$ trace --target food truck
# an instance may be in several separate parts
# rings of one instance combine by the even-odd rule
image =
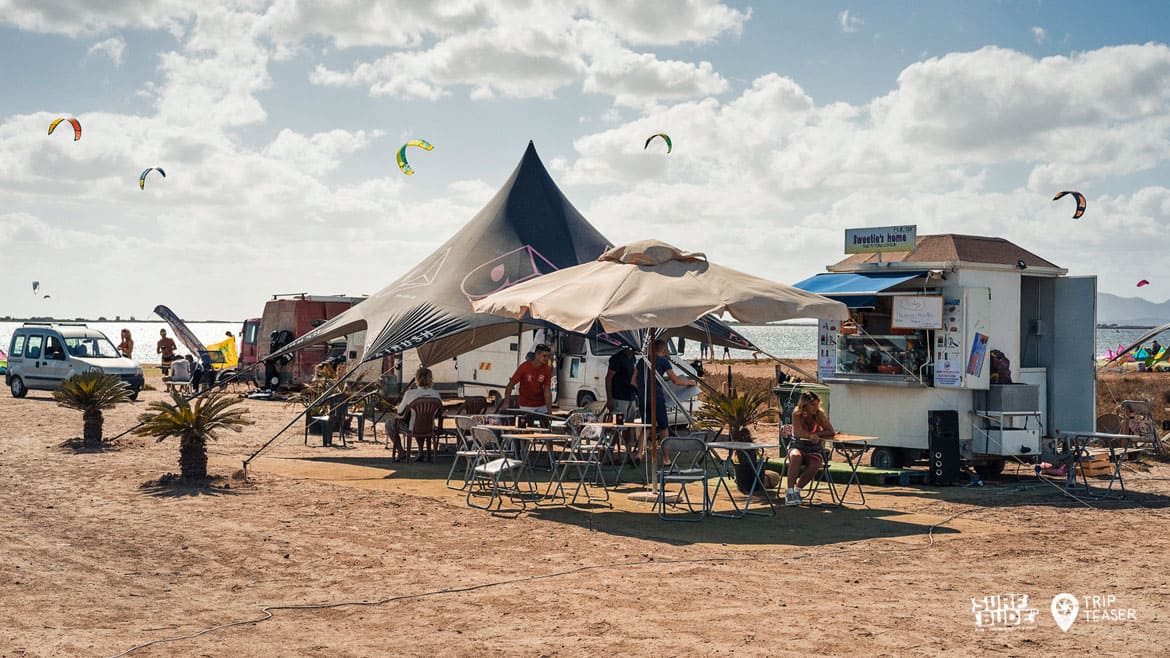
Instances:
[[[1090,430],[1094,427],[1096,393],[1094,363],[1096,311],[1096,277],[1070,277],[1066,270],[1002,238],[951,234],[918,236],[915,225],[846,230],[845,259],[794,286],[842,301],[851,309],[848,322],[821,321],[818,336],[818,381],[830,387],[833,425],[846,431],[875,436],[870,462],[875,467],[894,468],[927,457],[937,480],[955,480],[963,461],[984,475],[996,474],[1011,460],[1033,462],[1054,450],[1056,430]],[[993,351],[1000,367],[999,377],[993,376],[991,363]]]

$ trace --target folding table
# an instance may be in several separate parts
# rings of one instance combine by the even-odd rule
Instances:
[[[850,469],[850,475],[844,488],[838,495],[838,505],[844,505],[846,495],[851,486],[855,485],[859,495],[859,504],[865,505],[865,496],[857,472],[864,454],[868,449],[868,441],[879,438],[874,436],[865,436],[845,434],[838,434],[831,439],[833,450],[840,452],[845,459]]]
[[[729,518],[742,518],[748,514],[764,516],[776,516],[775,506],[771,495],[767,488],[762,486],[762,474],[766,459],[756,459],[755,464],[753,481],[742,509],[736,502],[727,481],[729,475],[733,481],[735,475],[731,471],[733,454],[737,451],[749,451],[773,449],[779,449],[781,444],[767,444],[729,441],[727,442],[710,442],[706,444],[709,453],[720,464],[717,483],[714,491],[709,500],[708,515]],[[724,489],[736,512],[730,513],[718,513],[714,511],[714,504],[719,494],[720,488]],[[769,513],[749,511],[752,499],[758,491],[763,493],[769,507]],[[724,459],[719,456],[717,450],[727,450],[727,457]]]
[[[1081,472],[1082,482],[1088,496],[1104,499],[1109,498],[1115,481],[1119,486],[1118,498],[1124,498],[1126,492],[1121,470],[1121,461],[1124,453],[1118,454],[1118,442],[1123,441],[1132,442],[1139,438],[1133,435],[1096,432],[1058,432],[1056,433],[1066,449],[1072,452],[1074,460],[1067,475],[1066,486],[1075,486],[1077,470]],[[1103,444],[1108,450],[1112,468],[1108,485],[1102,493],[1095,493],[1082,466],[1091,456],[1089,449],[1090,444]]]

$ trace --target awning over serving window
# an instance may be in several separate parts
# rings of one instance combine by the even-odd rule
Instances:
[[[926,275],[925,270],[915,272],[881,273],[827,273],[819,274],[794,284],[794,287],[841,301],[851,308],[873,306],[876,302],[876,294],[905,282]]]

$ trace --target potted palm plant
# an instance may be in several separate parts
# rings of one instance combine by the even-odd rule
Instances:
[[[176,392],[171,395],[171,402],[161,401],[150,403],[147,411],[139,416],[141,426],[135,430],[136,434],[155,437],[158,442],[173,436],[180,440],[179,471],[183,480],[189,482],[199,482],[208,480],[206,446],[207,440],[217,438],[220,430],[240,431],[252,422],[246,418],[247,410],[238,406],[243,402],[238,398],[229,397],[221,391],[190,400]]]
[[[755,423],[776,417],[777,410],[770,406],[771,393],[765,389],[746,391],[743,395],[727,394],[713,391],[706,394],[703,399],[703,405],[696,414],[697,419],[726,428],[727,433],[731,441],[752,443],[753,438],[749,427]],[[752,481],[756,471],[757,461],[756,449],[736,451],[735,470],[737,487],[744,493],[752,490]],[[756,490],[763,488],[765,483],[756,484]]]
[[[120,402],[128,402],[131,397],[131,389],[120,377],[97,370],[90,370],[75,374],[64,380],[52,394],[58,405],[83,412],[83,448],[88,449],[101,449],[103,441],[103,410],[112,408]]]

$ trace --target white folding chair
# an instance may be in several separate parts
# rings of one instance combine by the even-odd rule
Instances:
[[[547,497],[574,505],[579,494],[584,491],[587,502],[609,502],[609,493],[601,471],[602,459],[608,452],[608,436],[600,427],[584,425],[588,421],[580,419],[574,422],[574,417],[582,414],[572,414],[566,422],[572,437],[566,454],[556,462]],[[577,486],[570,500],[566,495],[564,484],[571,468],[575,470]],[[603,495],[595,496],[593,492],[598,486]],[[593,484],[588,481],[591,471],[594,476]]]
[[[472,445],[476,453],[471,470],[471,477],[467,490],[466,501],[468,506],[495,512],[502,510],[502,498],[506,495],[514,498],[519,497],[521,502],[521,511],[526,510],[525,492],[521,491],[520,483],[525,469],[524,462],[506,454],[496,433],[487,427],[474,426],[471,435]],[[482,496],[486,493],[488,501],[483,504],[473,503],[473,497]]]
[[[453,490],[462,490],[467,487],[471,479],[471,469],[474,462],[479,453],[472,442],[471,437],[472,428],[477,424],[475,417],[463,415],[451,416],[455,421],[457,444],[452,463],[446,481],[446,486]],[[450,484],[456,470],[457,466],[462,458],[464,465],[464,472],[462,484],[457,487]]]

